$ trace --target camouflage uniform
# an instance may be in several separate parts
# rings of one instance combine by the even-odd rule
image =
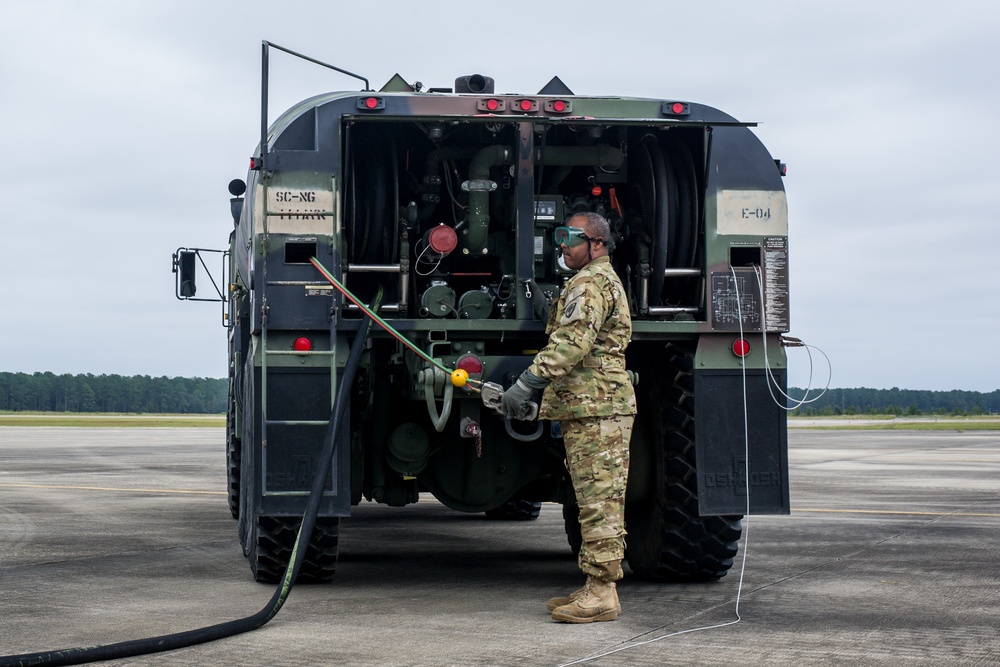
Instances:
[[[550,314],[546,330],[550,342],[536,356],[528,371],[538,377],[552,382],[543,392],[539,418],[560,421],[567,455],[567,463],[580,511],[580,522],[583,544],[579,556],[580,568],[587,574],[605,581],[615,581],[622,577],[620,562],[624,555],[624,501],[629,459],[629,442],[636,409],[635,394],[625,369],[624,352],[631,337],[631,319],[624,289],[607,256],[592,260],[572,277]]]

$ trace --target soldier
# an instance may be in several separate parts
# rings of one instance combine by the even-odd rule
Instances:
[[[568,282],[547,319],[548,345],[536,355],[531,365],[505,393],[502,402],[506,417],[523,419],[535,389],[544,389],[538,418],[560,421],[566,452],[566,459],[580,512],[579,517],[582,539],[578,565],[587,576],[585,585],[568,596],[550,599],[547,605],[554,620],[575,623],[615,620],[620,612],[615,582],[623,577],[621,564],[625,547],[624,504],[629,458],[629,444],[636,408],[634,391],[625,369],[624,353],[632,333],[629,307],[624,288],[610,262],[611,238],[609,223],[597,213],[574,214],[555,233],[555,240],[561,247],[566,266],[578,271]],[[539,289],[530,281],[536,312],[546,310]]]

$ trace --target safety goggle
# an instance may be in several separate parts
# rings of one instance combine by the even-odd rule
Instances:
[[[568,247],[574,247],[586,241],[592,240],[597,241],[602,240],[589,237],[582,228],[576,227],[560,226],[555,228],[553,235],[554,243],[558,246],[565,244]]]

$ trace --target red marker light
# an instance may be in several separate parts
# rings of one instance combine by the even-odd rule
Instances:
[[[596,185],[592,188],[591,192],[591,196],[598,197],[602,194],[603,190],[600,185]]]
[[[740,358],[743,358],[749,354],[750,350],[750,343],[744,339],[738,339],[733,342],[731,349],[734,355]]]
[[[307,352],[312,349],[312,345],[311,341],[307,338],[303,337],[299,337],[294,341],[293,345],[293,349],[298,352]]]
[[[493,112],[500,112],[506,110],[506,104],[504,100],[499,98],[484,98],[476,101],[478,111]]]
[[[688,104],[684,102],[662,102],[661,111],[664,114],[679,116],[688,115],[690,112],[690,108]]]
[[[531,100],[525,99],[520,101],[519,106],[522,111],[527,111],[531,110],[532,106]]]
[[[557,114],[563,114],[571,112],[571,102],[566,100],[557,99],[555,100],[544,100],[544,110],[547,112]]]
[[[361,97],[357,98],[357,108],[366,111],[380,110],[385,108],[385,103],[384,98],[375,96],[369,97]]]

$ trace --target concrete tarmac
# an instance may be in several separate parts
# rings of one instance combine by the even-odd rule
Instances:
[[[576,625],[553,623],[543,605],[550,596],[566,594],[583,583],[565,539],[559,506],[545,505],[537,522],[499,522],[451,511],[429,497],[406,509],[364,504],[341,527],[341,561],[334,584],[296,587],[276,619],[257,631],[169,653],[105,662],[109,665],[518,665],[561,665],[617,649],[625,649],[579,665],[1000,665],[1000,432],[828,431],[797,429],[789,433],[792,516],[749,517],[740,551],[747,554],[741,588],[741,561],[718,583],[658,586],[627,575],[619,588],[624,613],[617,622]],[[5,655],[124,641],[201,627],[253,614],[269,601],[274,589],[254,582],[242,554],[225,498],[224,433],[216,429],[0,428],[0,654]],[[685,631],[735,621],[739,593],[739,623],[697,632]]]

